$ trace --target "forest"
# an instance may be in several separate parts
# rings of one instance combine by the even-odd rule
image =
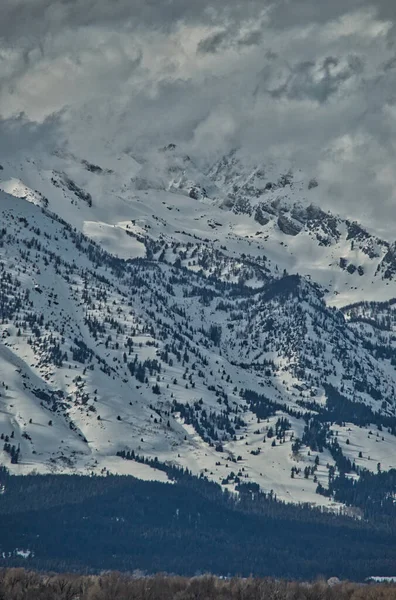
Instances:
[[[396,531],[392,517],[385,523],[374,519],[356,519],[303,505],[297,506],[280,502],[271,493],[263,494],[250,484],[240,484],[238,496],[222,490],[219,485],[177,469],[169,472],[174,482],[164,483],[137,480],[132,477],[114,476],[99,477],[54,475],[16,477],[2,469],[0,473],[0,567],[21,567],[46,571],[98,574],[105,570],[131,572],[137,569],[149,575],[160,572],[189,576],[209,572],[223,577],[241,576],[280,577],[299,580],[308,580],[320,575],[327,579],[334,576],[361,582],[372,576],[393,576],[396,571]]]

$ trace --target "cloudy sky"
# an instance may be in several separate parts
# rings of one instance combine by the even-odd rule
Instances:
[[[326,194],[326,205],[374,227],[389,238],[396,237],[391,219],[396,215],[396,174],[395,151],[396,117],[396,3],[392,0],[130,0],[1,0],[0,39],[0,152],[32,149],[37,144],[66,144],[74,151],[89,157],[90,149],[103,142],[118,151],[125,149],[136,151],[170,142],[182,143],[204,165],[236,146],[261,160],[281,157],[317,176]]]

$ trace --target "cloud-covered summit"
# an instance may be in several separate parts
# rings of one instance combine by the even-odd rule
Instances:
[[[169,0],[3,0],[0,27],[0,114],[2,119],[0,152],[28,149],[34,143],[66,144],[85,155],[99,143],[113,145],[115,150],[142,150],[173,141],[184,145],[204,165],[237,146],[259,161],[279,157],[313,173],[326,192],[327,206],[364,221],[389,237],[394,236],[390,222],[395,210],[396,190],[394,133],[396,88],[395,5],[389,0],[333,0],[258,1],[254,0],[201,1]],[[10,148],[5,132],[14,140]]]

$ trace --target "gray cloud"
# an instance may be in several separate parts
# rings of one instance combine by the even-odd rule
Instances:
[[[238,0],[231,0],[215,3],[211,0],[204,0],[188,2],[184,0],[44,0],[3,0],[1,9],[0,36],[9,39],[27,35],[31,38],[49,32],[53,34],[66,28],[93,26],[109,26],[122,24],[132,29],[153,28],[169,31],[175,28],[178,22],[220,25],[225,19],[236,22],[259,14],[266,4],[270,5],[270,0],[246,0],[242,3]]]
[[[229,40],[231,33],[228,31],[222,31],[211,34],[207,37],[203,39],[198,43],[197,50],[198,53],[214,53],[221,49],[222,46]]]
[[[289,68],[289,73],[285,81],[280,85],[269,92],[275,100],[284,97],[291,99],[301,100],[307,98],[321,103],[325,102],[333,95],[340,91],[342,84],[348,81],[351,77],[362,74],[364,67],[363,60],[357,55],[347,57],[345,64],[341,65],[338,58],[330,56],[318,62],[306,61],[299,63],[293,67]]]
[[[259,161],[272,157],[292,161],[319,178],[328,206],[386,229],[396,201],[396,181],[392,175],[395,156],[396,102],[396,50],[394,43],[396,8],[393,0],[243,0],[164,0],[2,0],[0,27],[0,132],[0,154],[40,145],[68,144],[71,149],[86,154],[103,142],[119,149],[142,150],[174,141],[183,145],[204,165],[238,145]],[[378,205],[373,213],[373,197]]]
[[[379,18],[394,21],[396,18],[396,7],[393,0],[375,0],[375,2],[368,2],[365,0],[349,0],[346,2],[343,0],[333,0],[330,2],[307,0],[294,0],[293,2],[281,1],[273,4],[272,21],[272,26],[282,29],[298,26],[304,26],[308,23],[312,23],[325,24],[332,20],[337,19],[348,13],[352,13],[368,6],[372,8]]]
[[[62,137],[60,125],[62,114],[52,115],[40,123],[33,122],[29,120],[22,114],[9,119],[0,120],[0,156],[15,155],[21,154],[34,156],[36,152],[46,151],[51,152],[56,148],[60,148],[67,142]]]
[[[197,53],[206,54],[212,54],[230,48],[246,48],[252,46],[257,46],[262,42],[263,31],[256,29],[241,33],[237,27],[233,26],[228,29],[215,32],[200,40],[197,46]]]
[[[238,40],[238,45],[243,47],[246,46],[254,46],[259,44],[262,40],[263,35],[262,31],[258,30],[252,30],[247,34],[243,37]]]

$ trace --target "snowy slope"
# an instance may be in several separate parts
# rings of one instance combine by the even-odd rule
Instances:
[[[129,473],[144,478],[167,479],[163,471],[120,456],[127,452],[176,464],[237,490],[239,483],[254,482],[285,500],[331,505],[332,500],[314,493],[319,482],[326,487],[329,467],[334,464],[329,445],[316,452],[307,441],[306,424],[317,415],[325,416],[345,455],[370,470],[393,467],[396,373],[394,364],[393,304],[388,302],[395,294],[393,246],[357,225],[314,206],[320,200],[317,182],[282,165],[263,167],[244,165],[235,153],[203,172],[172,144],[145,157],[113,156],[104,150],[90,160],[65,154],[0,159],[0,344],[0,433],[5,444],[0,460],[17,473],[36,471]],[[341,310],[346,304],[377,299],[385,302]],[[340,402],[350,407],[348,420],[336,418]],[[355,415],[354,405],[365,406],[365,423]],[[375,436],[377,422],[385,425],[384,435]],[[386,322],[379,335],[376,321]]]
[[[196,167],[190,157],[183,155],[172,144],[146,157],[135,157],[125,154],[115,158],[104,151],[97,156],[98,164],[71,155],[42,156],[34,159],[1,160],[0,189],[49,209],[100,243],[110,252],[124,258],[145,255],[141,243],[146,239],[158,241],[158,250],[178,244],[178,253],[187,250],[186,257],[207,252],[222,254],[231,267],[222,266],[223,277],[247,277],[237,269],[243,254],[245,264],[264,266],[273,274],[280,272],[297,273],[308,276],[325,289],[328,301],[339,307],[361,300],[387,300],[395,296],[395,283],[393,271],[396,267],[392,244],[369,233],[357,224],[328,213],[322,203],[320,188],[314,179],[285,165],[256,166],[242,161],[237,152],[225,157],[204,174]],[[251,285],[263,283],[261,274],[247,272]],[[211,259],[212,268],[217,267],[218,260]],[[239,274],[230,273],[235,267]]]

